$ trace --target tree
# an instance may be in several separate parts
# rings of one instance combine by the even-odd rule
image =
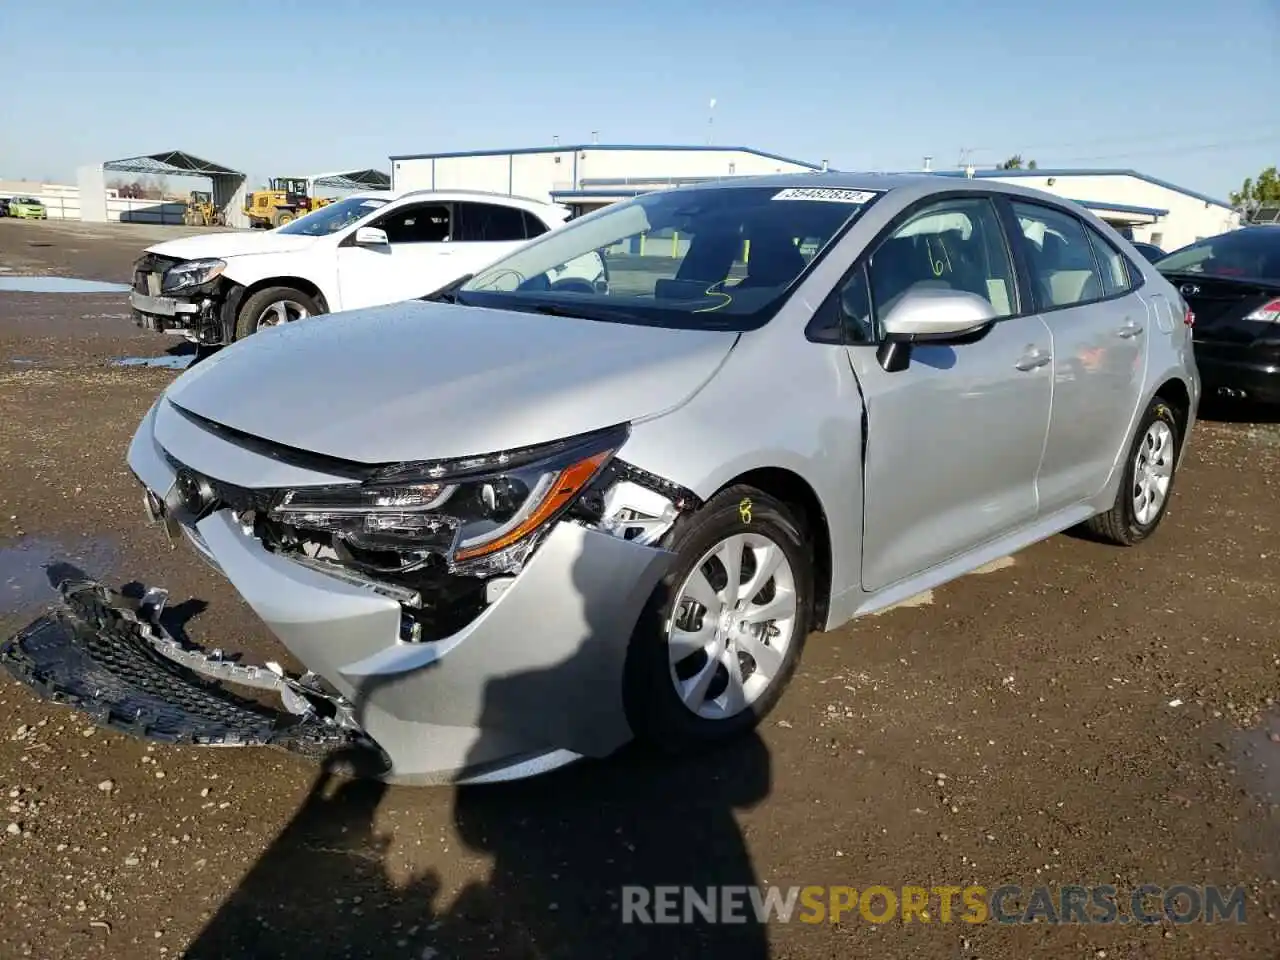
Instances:
[[[1280,173],[1274,164],[1262,171],[1256,179],[1246,177],[1239,192],[1229,193],[1229,199],[1232,205],[1243,214],[1246,219],[1251,218],[1262,206],[1280,206]]]
[[[1015,154],[1002,163],[997,165],[997,169],[1008,170],[1019,170],[1024,168],[1024,162],[1021,154]],[[1036,160],[1031,160],[1025,164],[1025,168],[1029,170],[1035,170],[1037,166]]]

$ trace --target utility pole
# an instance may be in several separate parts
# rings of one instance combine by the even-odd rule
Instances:
[[[713,144],[713,126],[714,116],[713,112],[717,101],[714,97],[710,99],[708,112],[707,145]]]

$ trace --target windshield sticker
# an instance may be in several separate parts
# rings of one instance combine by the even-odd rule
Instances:
[[[860,204],[866,203],[878,195],[874,191],[828,188],[789,188],[780,191],[771,199],[776,200],[800,200]]]
[[[386,204],[387,201],[378,199],[370,199],[362,202],[360,206],[365,207],[376,208]]]

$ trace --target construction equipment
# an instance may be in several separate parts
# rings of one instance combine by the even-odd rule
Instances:
[[[247,197],[245,211],[253,227],[275,228],[291,222],[298,217],[333,202],[331,198],[318,199],[310,196],[310,182],[303,178],[271,178],[268,189],[251,192]]]
[[[221,212],[215,208],[212,199],[212,193],[205,191],[191,191],[183,216],[183,225],[194,226],[225,226],[224,218]]]

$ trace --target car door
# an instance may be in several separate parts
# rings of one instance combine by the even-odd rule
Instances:
[[[1042,513],[1052,513],[1096,495],[1105,485],[1119,452],[1125,449],[1144,379],[1149,320],[1147,305],[1134,293],[1131,275],[1124,257],[1108,240],[1068,210],[1044,203],[1011,199],[1008,206],[1018,226],[1015,239],[1023,258],[1037,307],[1051,334],[1054,363],[1053,408],[1037,485]]]
[[[355,241],[359,231],[354,229],[337,247],[338,280],[343,310],[397,302],[422,296],[442,287],[467,271],[460,258],[455,258],[453,242],[454,212],[450,204],[432,201],[396,206],[365,226],[379,228],[387,233],[388,244],[360,244]]]
[[[1036,478],[1050,415],[1052,368],[1049,333],[1040,316],[1020,314],[1020,294],[1005,232],[996,205],[990,196],[967,193],[907,212],[836,290],[848,357],[860,386],[865,413],[863,587],[872,592],[925,570],[1034,520],[1037,514]],[[877,356],[882,320],[904,291],[920,284],[973,292],[990,301],[998,318],[982,335],[951,344],[915,344],[906,368],[886,372]]]
[[[453,252],[460,274],[476,272],[523,245],[526,241],[547,231],[547,226],[534,215],[520,208],[496,203],[468,202],[455,203],[457,226]]]

